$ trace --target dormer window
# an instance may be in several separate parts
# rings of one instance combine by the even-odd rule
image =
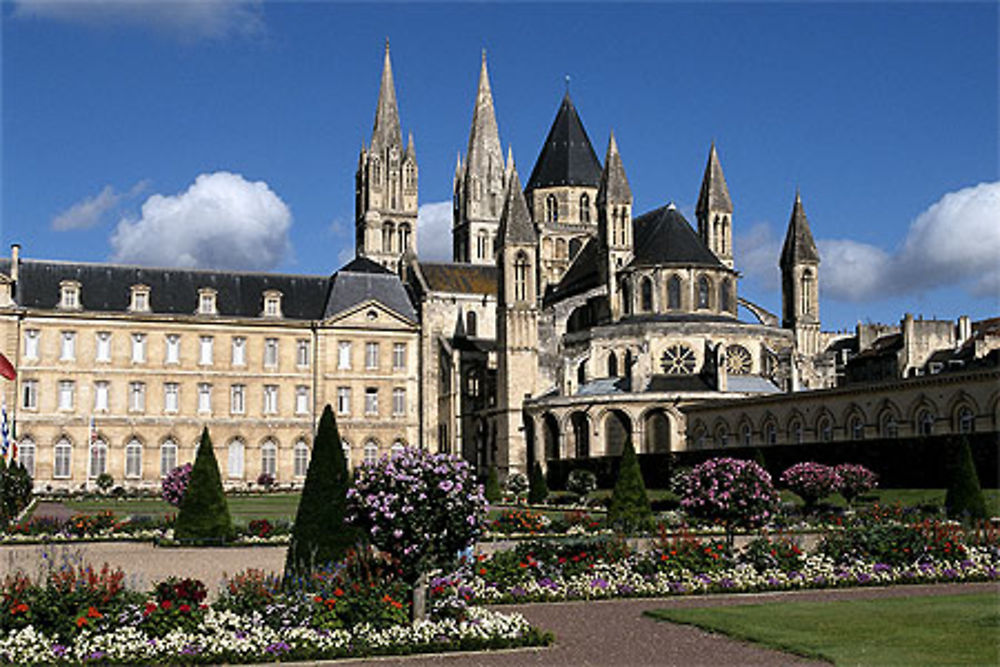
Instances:
[[[77,310],[81,308],[80,295],[80,283],[76,281],[67,280],[60,282],[60,309]]]
[[[275,290],[264,291],[264,306],[263,315],[266,317],[278,318],[282,317],[282,309],[281,305],[282,299],[282,293]]]
[[[216,301],[217,290],[209,288],[203,288],[198,291],[199,296],[198,313],[204,315],[212,315],[217,314]]]
[[[130,310],[134,312],[149,312],[150,308],[150,303],[149,298],[150,288],[145,285],[134,285],[131,289],[131,301]]]

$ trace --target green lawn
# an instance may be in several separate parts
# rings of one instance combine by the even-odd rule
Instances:
[[[889,599],[827,602],[786,602],[755,605],[692,609],[666,609],[647,613],[659,620],[687,624],[796,654],[828,660],[836,664],[881,665],[1000,665],[1000,598],[995,593],[946,596],[924,596]]]
[[[231,515],[235,521],[243,523],[259,518],[293,520],[296,512],[300,496],[298,493],[275,493],[264,495],[250,495],[228,496],[227,500]],[[85,513],[93,513],[109,510],[122,517],[143,515],[152,516],[160,516],[176,513],[177,509],[159,499],[147,499],[67,500],[62,503],[74,511]]]

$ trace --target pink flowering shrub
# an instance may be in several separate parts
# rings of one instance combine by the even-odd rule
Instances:
[[[172,469],[162,481],[162,498],[172,506],[179,507],[186,491],[190,478],[192,467],[192,463],[187,463]]]
[[[857,496],[875,489],[878,484],[878,475],[861,464],[840,464],[835,469],[840,481],[839,491],[849,505]]]
[[[778,497],[769,474],[755,462],[723,457],[710,459],[697,466],[687,475],[680,505],[691,515],[724,524],[727,532],[727,539],[731,542],[733,529],[739,527],[753,528],[765,524],[772,516],[778,504]]]
[[[476,483],[471,469],[465,461],[446,454],[432,454],[419,448],[406,448],[403,452],[382,458],[375,464],[360,467],[356,481],[347,494],[350,520],[365,531],[374,545],[398,560],[408,581],[415,581],[419,574],[435,567],[447,567],[455,562],[460,552],[470,547],[483,530],[486,504],[482,486]]]
[[[806,462],[793,465],[784,471],[780,478],[780,482],[803,499],[807,507],[811,508],[821,499],[838,491],[840,487],[840,479],[835,469],[829,466],[813,462]]]

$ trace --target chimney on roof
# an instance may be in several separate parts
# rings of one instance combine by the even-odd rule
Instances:
[[[15,243],[11,245],[11,258],[10,277],[12,281],[16,283],[18,281],[20,253],[20,244]]]
[[[957,327],[957,337],[956,346],[961,346],[972,336],[971,318],[967,315],[963,315],[958,318]]]

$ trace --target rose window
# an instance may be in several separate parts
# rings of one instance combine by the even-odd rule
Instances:
[[[732,345],[726,348],[726,368],[728,373],[736,375],[745,375],[750,373],[752,365],[751,353],[745,348],[739,345]]]
[[[663,353],[661,359],[661,366],[664,372],[669,375],[688,375],[694,372],[696,365],[696,357],[694,352],[690,347],[680,344],[669,346]]]

